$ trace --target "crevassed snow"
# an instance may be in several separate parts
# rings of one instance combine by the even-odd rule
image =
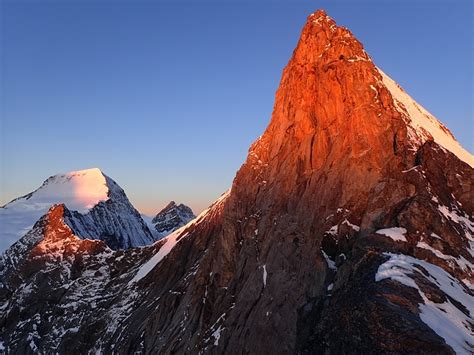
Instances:
[[[397,227],[393,227],[391,228],[381,229],[376,231],[377,234],[381,234],[389,237],[395,241],[401,241],[406,242],[405,233],[406,235],[407,231],[405,228]]]
[[[419,304],[420,315],[420,319],[441,337],[445,340],[448,345],[458,354],[463,354],[472,353],[474,334],[470,326],[474,320],[472,314],[474,307],[474,297],[468,293],[458,281],[448,273],[441,268],[425,261],[401,254],[385,253],[383,255],[390,256],[389,260],[379,266],[378,270],[375,276],[375,281],[380,281],[386,279],[391,279],[401,283],[409,287],[416,288],[425,303]],[[466,308],[469,315],[464,314],[452,303],[448,300],[443,303],[436,303],[430,300],[418,286],[412,276],[415,273],[427,279],[427,280],[453,299],[460,303]],[[420,268],[420,267],[429,274],[426,275]]]
[[[218,208],[222,203],[228,197],[230,193],[230,189],[223,194],[222,194],[220,198],[213,203],[209,208],[204,211],[197,217],[184,226],[178,229],[169,235],[158,242],[164,241],[164,243],[155,255],[154,255],[138,269],[138,271],[135,275],[130,281],[129,284],[135,283],[140,280],[144,277],[162,260],[166,257],[180,240],[187,236],[187,233],[183,235],[187,229],[193,225],[198,224],[215,208]],[[182,235],[180,239],[179,237]]]
[[[443,125],[431,114],[427,110],[417,103],[392,79],[379,68],[377,68],[383,79],[383,83],[391,93],[394,100],[395,105],[400,112],[409,115],[409,124],[414,130],[408,133],[414,141],[421,144],[428,140],[430,135],[436,143],[453,153],[461,160],[474,167],[474,156],[460,145],[448,129]]]
[[[37,220],[45,214],[51,206],[55,204],[64,203],[68,209],[84,213],[101,201],[107,200],[109,191],[105,177],[98,168],[84,170],[71,172],[64,174],[55,175],[47,179],[40,188],[29,194],[14,200],[0,208],[0,254],[29,231]]]

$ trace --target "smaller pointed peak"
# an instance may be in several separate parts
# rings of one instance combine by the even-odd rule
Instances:
[[[337,25],[336,21],[329,16],[324,10],[318,10],[309,16],[303,29],[296,50],[295,48],[293,59],[300,65],[308,64],[313,65],[317,63],[324,65],[328,63],[347,59],[349,62],[362,60],[367,61],[370,59],[365,52],[362,45],[347,28]]]
[[[321,9],[318,9],[317,11],[309,15],[307,21],[309,23],[317,24],[321,26],[327,25],[332,26],[330,25],[335,25],[335,21],[327,14],[325,10]]]
[[[54,217],[58,217],[62,218],[63,214],[64,216],[64,211],[66,208],[66,206],[62,203],[56,203],[58,204],[54,204],[48,209],[47,214],[47,216]]]
[[[313,13],[309,15],[309,18],[314,19],[312,20],[319,18],[324,18],[328,17],[327,12],[323,9],[318,9]]]
[[[171,210],[176,207],[176,202],[173,200],[172,200],[163,208],[158,212],[157,216],[159,216],[159,215],[167,212]],[[156,219],[156,216],[155,217]]]

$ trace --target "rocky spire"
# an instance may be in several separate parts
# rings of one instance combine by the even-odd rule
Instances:
[[[321,10],[308,17],[297,46],[283,73],[276,97],[271,122],[263,135],[251,148],[247,161],[237,175],[233,190],[236,194],[255,195],[258,189],[249,189],[253,181],[260,181],[259,195],[276,194],[286,197],[299,194],[296,190],[304,189],[307,195],[317,194],[319,204],[327,212],[329,206],[350,206],[361,210],[367,202],[360,196],[367,196],[370,188],[386,174],[408,168],[414,159],[413,153],[407,149],[406,126],[394,105],[390,93],[381,82],[381,76],[360,42],[345,28],[339,26]],[[298,205],[304,203],[305,199],[299,199]],[[305,211],[309,206],[300,206]],[[246,200],[240,195],[239,200]]]

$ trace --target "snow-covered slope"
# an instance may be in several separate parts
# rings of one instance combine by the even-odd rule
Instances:
[[[64,204],[67,208],[67,222],[78,236],[87,239],[102,239],[113,248],[123,248],[146,245],[153,242],[154,238],[136,210],[131,205],[122,189],[111,179],[96,168],[56,175],[47,179],[40,188],[29,194],[14,200],[0,208],[0,252],[2,252],[28,232],[33,226],[35,222],[45,214],[53,204]]]
[[[167,256],[180,240],[188,235],[187,230],[200,223],[211,213],[215,213],[215,211],[222,208],[223,204],[230,194],[230,189],[225,192],[208,208],[202,212],[199,216],[191,218],[188,223],[181,226],[163,238],[164,243],[157,253],[150,258],[147,262],[142,265],[130,283],[137,282],[146,276],[163,258]],[[176,206],[174,201],[171,202],[164,210],[170,206]],[[181,204],[180,206],[184,206],[192,212],[190,208]]]
[[[392,79],[379,68],[377,68],[382,76],[383,83],[390,92],[394,101],[395,106],[402,115],[409,128],[408,134],[414,143],[419,145],[428,140],[432,139],[441,146],[454,154],[460,159],[474,168],[474,156],[461,146],[449,130],[438,120],[424,108],[416,102]]]

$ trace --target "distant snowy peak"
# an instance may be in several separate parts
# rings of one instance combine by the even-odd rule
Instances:
[[[409,126],[408,133],[411,139],[415,144],[420,145],[427,141],[432,139],[441,146],[457,156],[461,160],[474,167],[474,156],[461,146],[449,130],[437,119],[424,108],[420,105],[403,90],[399,84],[392,79],[379,68],[376,68],[382,76],[383,83],[390,92],[397,110],[401,113]]]
[[[77,211],[81,213],[85,213],[100,202],[108,200],[109,196],[109,189],[106,176],[97,168],[83,170],[70,172],[65,174],[60,174],[49,177],[38,189],[31,193],[22,197],[15,199],[3,207],[8,208],[20,208],[26,204],[35,209],[45,206],[47,210],[52,204],[63,203],[71,210]]]
[[[175,201],[172,201],[164,208],[153,218],[151,222],[158,233],[163,236],[167,235],[172,232],[185,225],[196,217],[193,212],[191,208],[183,204],[176,204]]]
[[[76,235],[84,239],[104,240],[110,248],[117,249],[123,249],[151,244],[156,239],[133,206],[132,206],[123,190],[114,180],[102,173],[100,169],[94,168],[51,176],[35,191],[17,199],[0,208],[0,252],[2,252],[26,234],[41,217],[47,213],[51,206],[58,204],[64,204],[66,221]]]

